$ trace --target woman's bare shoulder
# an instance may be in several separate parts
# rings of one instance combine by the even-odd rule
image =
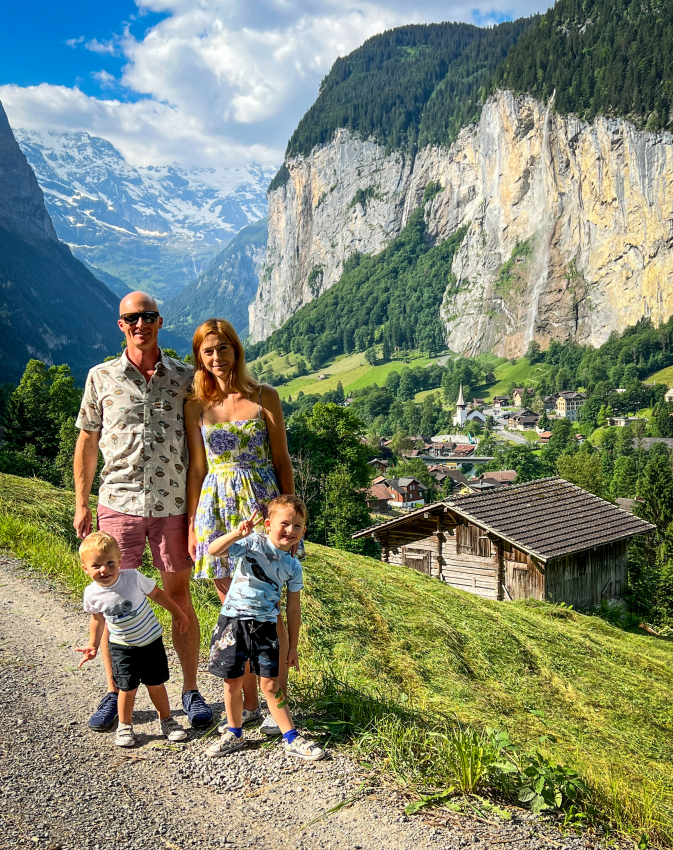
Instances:
[[[267,384],[260,384],[260,388],[262,395],[263,400],[269,399],[270,400],[279,400],[279,395],[277,389],[271,385]]]
[[[184,404],[184,412],[186,417],[191,418],[198,418],[201,416],[202,408],[200,401],[196,398],[188,398]]]

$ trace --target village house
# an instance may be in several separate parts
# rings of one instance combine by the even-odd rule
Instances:
[[[383,481],[375,479],[371,485],[367,495],[367,504],[369,509],[381,513],[387,513],[389,510],[390,492]]]
[[[455,446],[451,456],[453,458],[465,458],[473,455],[476,449],[476,446],[472,444],[460,444]]]
[[[435,458],[441,458],[448,457],[453,451],[456,444],[453,442],[444,442],[438,443],[434,442],[430,444],[430,448],[428,451],[428,456]]]
[[[519,413],[512,415],[509,419],[508,427],[521,431],[535,429],[540,416],[532,411],[524,410]]]
[[[613,427],[625,427],[631,424],[636,421],[639,417],[631,417],[627,416],[621,417],[608,417],[606,421],[606,425]]]
[[[373,479],[367,497],[369,506],[382,510],[386,510],[388,506],[403,507],[424,505],[424,495],[427,489],[423,483],[412,477],[390,478],[380,475]]]
[[[533,389],[528,388],[515,388],[512,392],[512,400],[515,406],[519,407],[523,407],[525,403],[528,399],[534,395]]]
[[[371,536],[381,544],[383,561],[408,566],[460,589],[494,600],[535,599],[587,608],[621,596],[626,581],[628,543],[634,536],[654,531],[654,526],[560,478],[553,477],[452,497],[356,533],[354,539]]]
[[[483,473],[480,477],[481,480],[491,480],[504,485],[511,485],[516,481],[517,474],[515,470],[502,470],[500,471],[491,471]]]
[[[368,460],[368,465],[376,469],[380,473],[384,473],[388,467],[388,461],[382,458],[375,458],[369,461]]]
[[[410,459],[417,458],[422,458],[425,454],[425,450],[421,449],[413,449],[409,450],[402,450],[400,453],[402,457]]]
[[[552,435],[552,431],[548,430],[545,430],[539,433],[539,440],[541,444],[546,445],[549,441]]]
[[[551,394],[553,395],[546,396],[543,401],[544,405],[545,412],[549,414],[556,411],[557,394]]]
[[[586,394],[573,391],[565,391],[557,394],[556,403],[556,413],[557,417],[565,418],[571,421],[577,421],[577,415],[580,409],[586,400]]]
[[[424,494],[427,488],[423,483],[414,478],[408,477],[400,477],[402,478],[385,479],[385,484],[390,494],[389,503],[391,506],[404,507],[424,504]]]
[[[503,396],[496,396],[493,400],[493,408],[498,411],[509,405],[510,401],[509,397]]]

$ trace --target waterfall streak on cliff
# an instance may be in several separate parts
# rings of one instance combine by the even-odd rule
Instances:
[[[536,322],[538,315],[540,298],[546,287],[548,278],[551,243],[553,232],[553,217],[551,213],[549,187],[547,186],[548,170],[547,162],[549,117],[555,94],[555,89],[547,105],[544,123],[540,157],[540,174],[535,186],[536,208],[545,211],[537,242],[532,270],[531,279],[535,281],[531,297],[531,303],[524,338],[525,347],[534,339]]]
[[[612,330],[624,330],[648,310],[656,324],[673,315],[673,242],[670,225],[670,187],[673,183],[673,134],[641,132],[623,119],[601,117],[590,123],[556,114],[530,96],[499,90],[484,105],[480,122],[463,129],[450,149],[428,145],[413,160],[342,129],[329,144],[319,146],[308,156],[286,161],[292,179],[269,194],[269,235],[266,267],[249,314],[252,340],[263,339],[318,293],[305,286],[313,268],[321,268],[321,293],[339,280],[344,260],[355,253],[376,255],[403,229],[403,209],[415,209],[431,181],[443,187],[426,208],[428,236],[437,245],[465,225],[469,231],[452,264],[456,285],[449,287],[441,312],[451,350],[471,355],[491,350],[504,357],[521,356],[533,337],[545,348],[552,338],[600,346]],[[518,261],[509,287],[498,284],[502,266],[518,245],[527,241],[534,253]],[[372,186],[366,210],[354,201],[359,189]]]

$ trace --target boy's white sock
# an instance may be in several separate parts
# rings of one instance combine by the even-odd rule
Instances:
[[[118,729],[128,728],[132,729],[132,723],[128,724],[123,723],[119,721],[118,724]]]

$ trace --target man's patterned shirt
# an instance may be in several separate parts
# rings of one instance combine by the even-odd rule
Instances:
[[[147,517],[186,514],[186,489],[187,455],[183,410],[183,404],[193,378],[193,367],[161,353],[155,372],[148,382],[123,352],[120,357],[96,366],[88,374],[81,408],[76,423],[79,429],[102,432],[99,444],[104,460],[98,502],[118,512]]]

